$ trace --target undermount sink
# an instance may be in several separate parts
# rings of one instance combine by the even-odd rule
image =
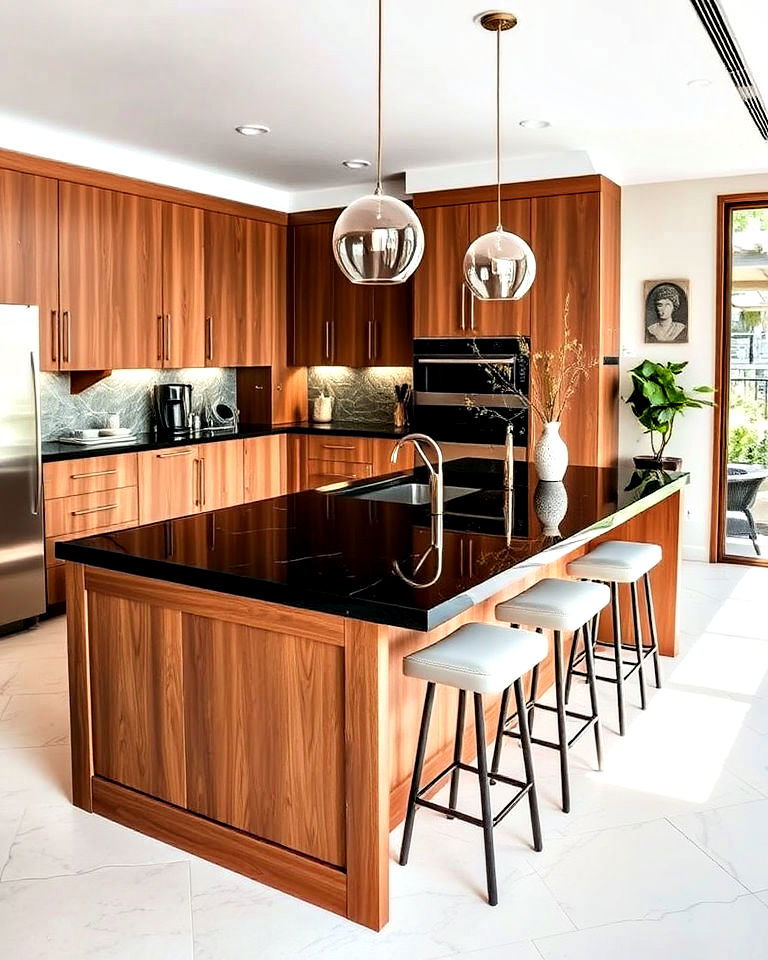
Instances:
[[[413,505],[425,505],[430,503],[430,488],[428,484],[410,482],[401,484],[382,487],[372,490],[365,490],[359,493],[347,493],[346,496],[357,499],[375,500],[380,501]],[[444,502],[477,492],[476,488],[444,486]]]

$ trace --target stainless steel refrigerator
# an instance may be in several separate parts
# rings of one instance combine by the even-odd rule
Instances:
[[[45,580],[39,375],[39,322],[37,306],[0,305],[0,635],[15,626],[33,622],[45,609]]]

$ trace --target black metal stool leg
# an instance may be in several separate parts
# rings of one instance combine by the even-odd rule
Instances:
[[[644,657],[641,622],[640,620],[637,582],[632,582],[630,586],[633,626],[638,662],[638,669],[641,709],[646,710],[646,694],[644,668]]]
[[[403,835],[399,862],[402,866],[407,864],[411,841],[416,810],[416,797],[418,793],[425,758],[429,726],[435,693],[435,683],[429,682],[427,687],[421,721],[416,756],[408,802],[408,806]]]
[[[655,675],[655,684],[658,689],[662,687],[661,680],[660,657],[658,647],[658,639],[655,615],[650,578],[650,574],[646,573],[643,578],[644,583],[647,611],[649,623]]]
[[[595,745],[598,769],[602,771],[602,748],[596,680],[594,653],[594,641],[597,635],[598,621],[598,614],[592,620],[590,630],[585,625],[585,656],[587,679],[589,690],[592,715],[596,718],[594,726]]]
[[[558,737],[560,760],[562,796],[562,808],[565,813],[570,812],[570,796],[568,746],[564,693],[563,660],[562,636],[560,631],[554,631],[554,640],[555,685],[556,693]]]
[[[581,633],[581,628],[577,628],[573,636],[566,676],[565,689],[565,702],[567,705],[569,701],[574,665],[578,643]],[[585,630],[585,645],[586,643],[586,632]]]
[[[528,794],[534,851],[542,851],[543,845],[533,763],[530,737],[527,720],[527,712],[525,708],[525,698],[523,684],[521,679],[516,679],[514,686],[517,710],[518,716],[526,782],[531,785]]]
[[[619,724],[619,732],[621,736],[625,736],[624,698],[623,691],[622,633],[619,600],[618,583],[610,583],[612,619],[613,623],[613,639],[616,675],[618,720]]]
[[[460,689],[458,695],[456,730],[453,761],[456,765],[461,762],[465,721],[466,697],[466,690]],[[460,770],[458,766],[452,771],[450,785],[449,806],[451,810],[455,810],[459,783]],[[447,819],[454,819],[450,815]]]
[[[508,686],[502,693],[496,737],[491,767],[491,777],[498,771],[502,752],[504,736],[504,729],[506,724],[510,691]],[[492,785],[495,781],[491,778]]]
[[[493,836],[493,815],[491,809],[489,782],[486,752],[485,729],[482,694],[474,693],[474,703],[477,750],[477,760],[484,838],[486,869],[489,904],[493,906],[498,904],[498,897]]]
[[[530,701],[531,705],[528,712],[528,721],[529,731],[532,736],[533,731],[535,714],[535,705],[537,698],[540,666],[538,663],[532,670],[531,680]],[[543,629],[537,626],[534,630],[538,633],[543,633]]]

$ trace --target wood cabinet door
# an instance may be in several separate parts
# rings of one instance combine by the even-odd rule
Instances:
[[[173,203],[163,203],[162,263],[163,267],[162,290],[163,313],[162,326],[162,366],[173,368],[205,366],[204,212],[200,209]]]
[[[59,277],[61,324],[60,368],[64,370],[89,370],[112,369],[116,326],[112,321],[111,276],[114,269],[114,244],[112,191],[61,181],[59,185]]]
[[[532,247],[537,258],[537,275],[531,290],[531,328],[532,348],[536,351],[557,349],[563,343],[564,329],[562,319],[566,296],[570,295],[569,321],[571,336],[581,341],[588,356],[600,360],[600,311],[599,290],[600,268],[600,197],[598,193],[584,193],[533,199],[532,204]],[[569,449],[570,463],[594,465],[598,456],[599,368],[593,368],[587,381],[581,384],[562,420],[561,434]],[[532,449],[540,428],[537,419],[532,417],[533,435],[529,441]]]
[[[293,330],[291,353],[295,366],[325,365],[333,363],[334,279],[333,271],[337,269],[331,251],[333,223],[302,224],[291,228],[292,249],[291,266]]]
[[[111,245],[113,252],[111,264],[101,266],[108,271],[111,294],[110,322],[114,329],[113,368],[126,369],[160,367],[163,363],[162,341],[158,337],[158,328],[162,320],[162,256],[162,227],[163,205],[161,201],[111,191],[112,214],[108,222],[112,233]]]
[[[201,496],[197,446],[186,446],[178,449],[142,452],[138,454],[139,520],[142,525],[199,512]]]
[[[257,366],[270,364],[273,339],[273,319],[265,314],[265,307],[278,296],[271,273],[272,267],[279,255],[279,234],[268,229],[271,225],[233,216],[205,211],[205,270],[206,364],[213,366]]]
[[[414,337],[443,337],[469,335],[469,295],[463,281],[463,261],[469,241],[469,205],[461,204],[451,206],[424,208],[417,211],[425,236],[425,250],[422,262],[414,275]]]
[[[367,344],[368,352],[366,365],[383,366],[411,366],[413,354],[413,281],[409,280],[402,284],[379,287],[373,289],[373,324],[370,339]]]
[[[89,645],[94,774],[182,807],[186,805],[186,779],[184,739],[181,612],[90,590],[88,594]]]
[[[530,293],[519,300],[501,301],[485,301],[475,298],[468,290],[469,324],[470,334],[480,336],[526,336],[530,334]],[[502,201],[502,222],[505,230],[519,236],[531,245],[531,200],[525,199]],[[497,203],[474,203],[469,206],[470,243],[478,237],[495,229],[498,221]]]
[[[288,492],[287,460],[287,439],[285,435],[246,438],[244,442],[244,500],[247,502],[281,496]]]
[[[214,510],[243,503],[244,449],[242,440],[231,440],[200,445],[198,449],[198,469],[202,472],[199,479],[200,489],[200,507],[204,510]]]
[[[373,312],[374,288],[366,285],[353,284],[342,274],[335,261],[329,244],[325,251],[330,263],[333,279],[333,314],[331,332],[331,362],[337,365],[355,367],[361,367],[373,364],[374,339],[374,319]]]
[[[0,303],[33,304],[39,306],[40,340],[40,368],[51,371],[59,369],[60,347],[58,301],[58,183],[54,180],[2,169],[0,173]]]

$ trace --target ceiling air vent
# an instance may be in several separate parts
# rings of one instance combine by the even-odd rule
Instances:
[[[742,55],[737,42],[731,31],[724,14],[717,0],[690,0],[751,117],[764,140],[768,140],[768,114],[758,88]]]

